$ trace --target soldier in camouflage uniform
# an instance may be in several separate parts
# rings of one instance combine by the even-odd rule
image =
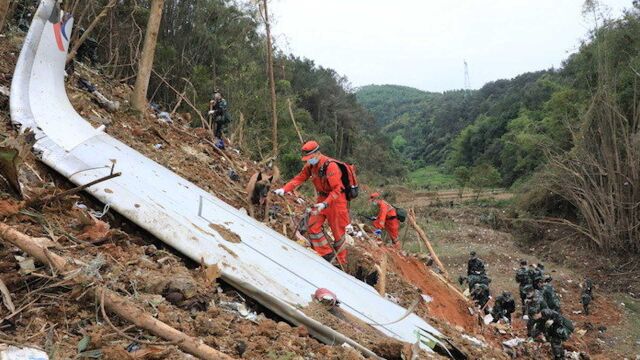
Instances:
[[[519,285],[519,290],[521,301],[521,305],[523,309],[523,317],[525,314],[524,306],[525,304],[526,294],[524,291],[524,287],[527,285],[532,285],[531,277],[529,276],[529,272],[527,266],[527,260],[520,260],[520,268],[516,272],[515,280]]]
[[[542,294],[545,301],[550,309],[561,313],[560,306],[560,302],[559,297],[556,292],[551,282],[552,280],[551,276],[547,275],[544,280],[544,286],[543,284]]]
[[[476,284],[483,284],[487,286],[491,283],[491,279],[485,274],[472,274],[467,277],[467,279],[469,287],[469,291],[471,292]]]
[[[483,283],[476,283],[473,288],[471,292],[471,297],[478,307],[479,306],[481,309],[485,309],[485,314],[486,312],[485,305],[487,304],[490,298],[490,291],[489,286]]]
[[[469,258],[468,263],[467,276],[474,275],[481,275],[486,273],[485,265],[483,261],[477,257],[477,255],[475,251],[471,251],[470,256],[470,260]]]
[[[564,354],[564,350],[562,344],[564,341],[568,340],[574,329],[572,322],[556,311],[549,309],[545,309],[541,311],[542,316],[541,318],[542,330],[547,341],[550,343],[554,360],[560,360],[565,359]]]
[[[584,288],[581,297],[581,303],[583,306],[583,311],[585,315],[589,315],[590,314],[589,310],[589,306],[592,300],[592,298],[590,294]]]
[[[512,296],[511,292],[504,291],[501,295],[496,298],[494,305],[491,312],[493,318],[493,322],[496,322],[503,318],[507,319],[510,324],[511,322],[511,316],[514,311],[515,313],[515,301]]]
[[[528,317],[527,324],[527,333],[530,338],[536,338],[539,334],[542,328],[542,323],[540,322],[541,316],[541,311],[548,308],[548,307],[540,291],[535,289],[532,285],[528,285],[524,289],[527,297],[525,303],[526,309],[526,313]]]

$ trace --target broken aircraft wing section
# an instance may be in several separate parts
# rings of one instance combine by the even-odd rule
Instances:
[[[122,176],[90,187],[86,190],[96,198],[194,261],[219,265],[223,279],[254,297],[265,306],[293,323],[300,324],[300,316],[305,317],[298,309],[307,305],[316,289],[324,287],[334,292],[340,300],[342,309],[363,321],[372,325],[385,335],[410,343],[421,342],[433,346],[441,335],[436,329],[414,314],[404,317],[406,309],[382,297],[370,286],[335,268],[320,257],[224,202],[100,130],[94,128],[73,109],[66,94],[64,83],[64,69],[73,20],[70,16],[59,10],[55,0],[43,0],[37,11],[18,60],[11,88],[11,120],[23,129],[32,128],[37,139],[34,149],[45,163],[77,185],[81,185],[109,174],[113,163]],[[320,339],[329,342],[335,340],[335,336],[310,329]]]

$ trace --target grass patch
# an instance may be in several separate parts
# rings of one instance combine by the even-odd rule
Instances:
[[[413,171],[408,175],[409,183],[412,187],[423,189],[435,190],[446,189],[453,189],[457,188],[456,178],[452,175],[446,174],[437,166],[428,166]]]

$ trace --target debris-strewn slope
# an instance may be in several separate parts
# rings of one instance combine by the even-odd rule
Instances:
[[[362,356],[351,348],[324,345],[310,337],[305,328],[294,328],[218,280],[215,268],[204,268],[180,256],[148,234],[83,194],[64,197],[35,208],[25,207],[7,187],[1,194],[0,208],[5,223],[30,236],[47,238],[51,251],[75,260],[96,283],[107,287],[132,300],[149,314],[229,355],[253,359],[301,358],[310,359],[356,359]],[[114,316],[110,319],[115,328],[101,315],[98,304],[88,296],[88,290],[38,264],[15,247],[0,240],[0,278],[7,286],[16,306],[15,312],[8,313],[5,307],[0,307],[0,341],[33,345],[44,349],[54,358],[72,358],[81,353],[86,357],[121,358],[183,358],[188,357],[178,349]],[[186,116],[174,115],[173,125],[160,120],[151,111],[141,115],[128,112],[126,103],[130,90],[127,85],[111,82],[92,69],[77,63],[75,73],[67,79],[68,95],[77,111],[95,126],[105,125],[108,133],[236,207],[249,209],[248,197],[244,189],[251,176],[266,166],[249,160],[231,147],[222,153],[214,147],[205,130],[187,128]],[[474,346],[459,335],[461,331],[481,335],[467,309],[465,301],[453,292],[448,293],[443,282],[418,260],[361,239],[355,239],[351,264],[370,269],[381,263],[381,254],[389,251],[390,264],[387,276],[392,279],[386,293],[407,307],[421,294],[433,291],[433,303],[419,303],[415,313],[444,322],[451,316],[452,325],[442,324],[454,343],[463,348],[473,357],[503,357],[498,348]],[[24,155],[20,175],[26,200],[58,192],[72,185],[41,164],[31,155]],[[295,214],[301,214],[305,206],[292,199],[271,198],[267,206],[268,223],[276,230],[293,237],[297,221]],[[355,324],[347,319],[347,323],[335,322],[336,329],[348,333],[348,328],[357,328],[351,335],[392,358],[411,353],[410,346],[399,346],[377,336],[372,328],[365,324]],[[9,86],[20,42],[19,38],[0,38],[0,85]],[[113,114],[102,109],[94,102],[91,95],[77,86],[78,78],[87,79],[109,98],[125,104]],[[17,135],[10,125],[6,98],[2,98],[0,113],[3,137],[10,138]],[[311,311],[319,321],[328,314]],[[425,276],[434,281],[433,288],[420,277]],[[423,357],[433,357],[421,351]]]

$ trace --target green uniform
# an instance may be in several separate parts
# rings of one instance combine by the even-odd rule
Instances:
[[[521,305],[524,307],[526,297],[526,293],[524,291],[524,287],[527,285],[532,285],[532,282],[527,266],[521,266],[516,272],[515,280],[519,285],[519,290],[521,301]],[[523,313],[524,315],[524,310]]]
[[[550,283],[546,283],[543,287],[542,293],[543,297],[549,308],[558,312],[560,312],[560,301],[558,296],[554,288]]]
[[[570,338],[570,336],[574,330],[573,323],[558,312],[548,309],[543,311],[541,321],[543,328],[543,332],[547,340],[551,344],[552,352],[554,360],[559,360],[564,359],[564,351],[562,343]]]
[[[527,324],[527,328],[528,336],[534,338],[540,333],[542,324],[540,319],[535,319],[536,315],[541,313],[543,310],[548,309],[548,306],[539,290],[534,290],[532,296],[527,298],[526,303],[526,307],[528,318]]]
[[[581,303],[583,306],[583,311],[585,315],[589,315],[589,306],[592,300],[592,296],[590,295],[588,291],[584,290],[581,296]]]
[[[220,139],[222,138],[222,134],[227,125],[231,120],[227,110],[228,106],[227,101],[223,98],[216,101],[212,109],[213,113],[212,115],[215,128],[215,136]]]
[[[469,275],[467,279],[469,287],[469,292],[473,291],[475,285],[478,284],[483,284],[488,286],[490,284],[491,280],[490,278],[485,275],[487,274],[479,274],[481,275],[475,274],[471,274],[473,275]]]
[[[510,323],[511,321],[511,315],[515,310],[515,303],[514,299],[509,295],[502,294],[496,298],[494,305],[492,309],[492,313],[493,321],[496,322],[503,318],[507,318]]]
[[[473,274],[479,274],[477,275],[485,274],[486,271],[484,262],[480,259],[474,256],[474,257],[470,258],[468,262],[468,266],[467,275],[469,276]]]
[[[489,300],[490,296],[490,291],[489,286],[483,283],[475,283],[472,293],[471,291],[471,296],[474,301],[480,308],[484,308]]]

